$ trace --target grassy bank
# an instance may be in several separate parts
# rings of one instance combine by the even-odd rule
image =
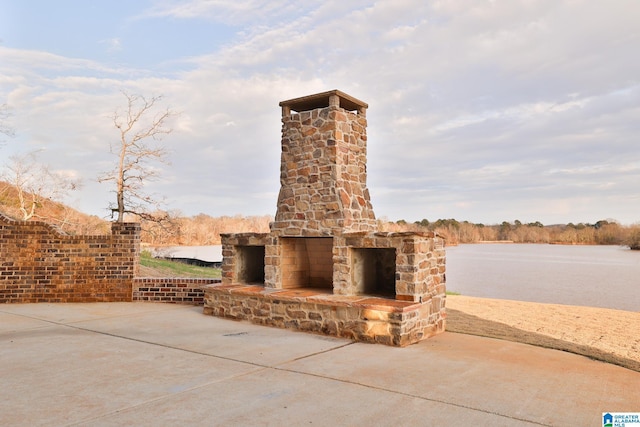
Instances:
[[[153,258],[148,251],[141,252],[140,262],[141,266],[140,271],[140,276],[145,277],[180,277],[203,278],[221,278],[221,270],[217,268],[195,266],[183,263],[160,259]]]

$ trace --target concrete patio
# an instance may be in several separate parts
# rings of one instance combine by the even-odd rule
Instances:
[[[572,354],[504,341],[448,332],[405,348],[366,344],[231,321],[203,315],[201,307],[151,303],[83,303],[77,304],[5,304],[0,306],[0,423],[5,426],[148,425],[274,425],[395,425],[518,426],[541,425],[576,426],[601,425],[602,411],[640,412],[640,373]]]

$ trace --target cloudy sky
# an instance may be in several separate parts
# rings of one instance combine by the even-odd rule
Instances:
[[[109,147],[119,139],[110,117],[125,102],[121,91],[148,96],[164,95],[164,105],[182,113],[172,122],[173,133],[162,142],[170,151],[171,166],[164,166],[160,180],[148,184],[149,191],[166,196],[166,207],[190,215],[274,215],[279,184],[280,101],[337,88],[368,103],[368,183],[376,216],[393,220],[453,218],[488,224],[511,221],[554,223],[589,222],[610,218],[627,225],[640,221],[640,3],[635,0],[487,0],[389,0],[385,1],[343,0],[139,0],[0,0],[0,104],[8,104],[15,135],[0,146],[1,163],[15,153],[41,149],[39,159],[50,167],[81,179],[84,186],[67,200],[82,211],[104,217],[113,195],[108,184],[97,184],[96,177],[116,164]]]

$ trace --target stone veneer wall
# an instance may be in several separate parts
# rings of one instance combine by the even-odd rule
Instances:
[[[442,312],[433,312],[433,305],[399,301],[395,301],[367,296],[344,296],[315,293],[311,290],[270,290],[260,286],[240,285],[214,285],[205,287],[205,297],[204,314],[239,320],[246,320],[256,324],[340,337],[363,342],[377,343],[402,347],[445,331],[445,319]]]
[[[367,248],[372,249],[394,249],[396,253],[395,266],[395,299],[422,303],[432,301],[435,313],[444,310],[446,258],[443,239],[430,233],[396,232],[398,233],[380,232],[376,233],[351,233],[335,238],[334,253],[334,293],[344,295],[355,295],[359,293],[354,279],[353,262],[353,249]]]
[[[112,223],[112,235],[66,235],[46,223],[37,221],[16,221],[0,215],[0,303],[59,302],[91,302],[132,301],[132,281],[137,272],[139,263],[140,241],[140,225],[132,223]]]
[[[232,233],[226,234],[222,233],[221,237],[223,261],[222,264],[222,283],[226,284],[242,282],[247,282],[242,278],[243,270],[248,267],[244,264],[250,261],[242,253],[242,248],[251,247],[266,247],[267,242],[271,241],[272,237],[264,233]],[[266,256],[260,260],[252,260],[263,262],[262,268],[264,274],[264,263],[266,263]]]
[[[278,199],[275,219],[270,231],[283,236],[328,236],[351,231],[375,231],[376,223],[366,183],[366,119],[364,114],[356,114],[334,105],[323,108],[319,108],[294,114],[285,114],[282,118],[281,188]]]
[[[295,263],[297,255],[284,249],[283,239],[298,243],[306,238],[288,238],[256,233],[228,234],[222,236],[224,261],[222,284],[205,286],[204,313],[220,317],[247,320],[256,324],[292,329],[396,346],[411,344],[444,331],[446,323],[446,257],[443,239],[432,233],[378,233],[346,233],[332,238],[333,288],[322,289],[276,287],[265,282],[263,286],[252,285],[240,279],[246,261],[240,253],[246,247],[266,245],[265,271],[272,268],[282,275],[298,273],[295,268],[288,270],[282,264]],[[367,295],[361,288],[363,278],[358,278],[355,263],[379,250],[390,264],[385,267],[393,270],[388,298]],[[326,239],[308,238],[323,244]],[[362,250],[372,251],[362,256]],[[287,279],[283,278],[280,283],[287,284]]]
[[[212,284],[220,283],[221,279],[177,278],[133,278],[133,301],[162,302],[193,305],[202,305],[204,301],[204,286]]]

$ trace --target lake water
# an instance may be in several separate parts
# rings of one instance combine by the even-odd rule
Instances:
[[[447,248],[447,289],[468,296],[599,307],[635,311],[640,311],[640,252],[617,246],[577,246],[533,244],[470,244]]]

